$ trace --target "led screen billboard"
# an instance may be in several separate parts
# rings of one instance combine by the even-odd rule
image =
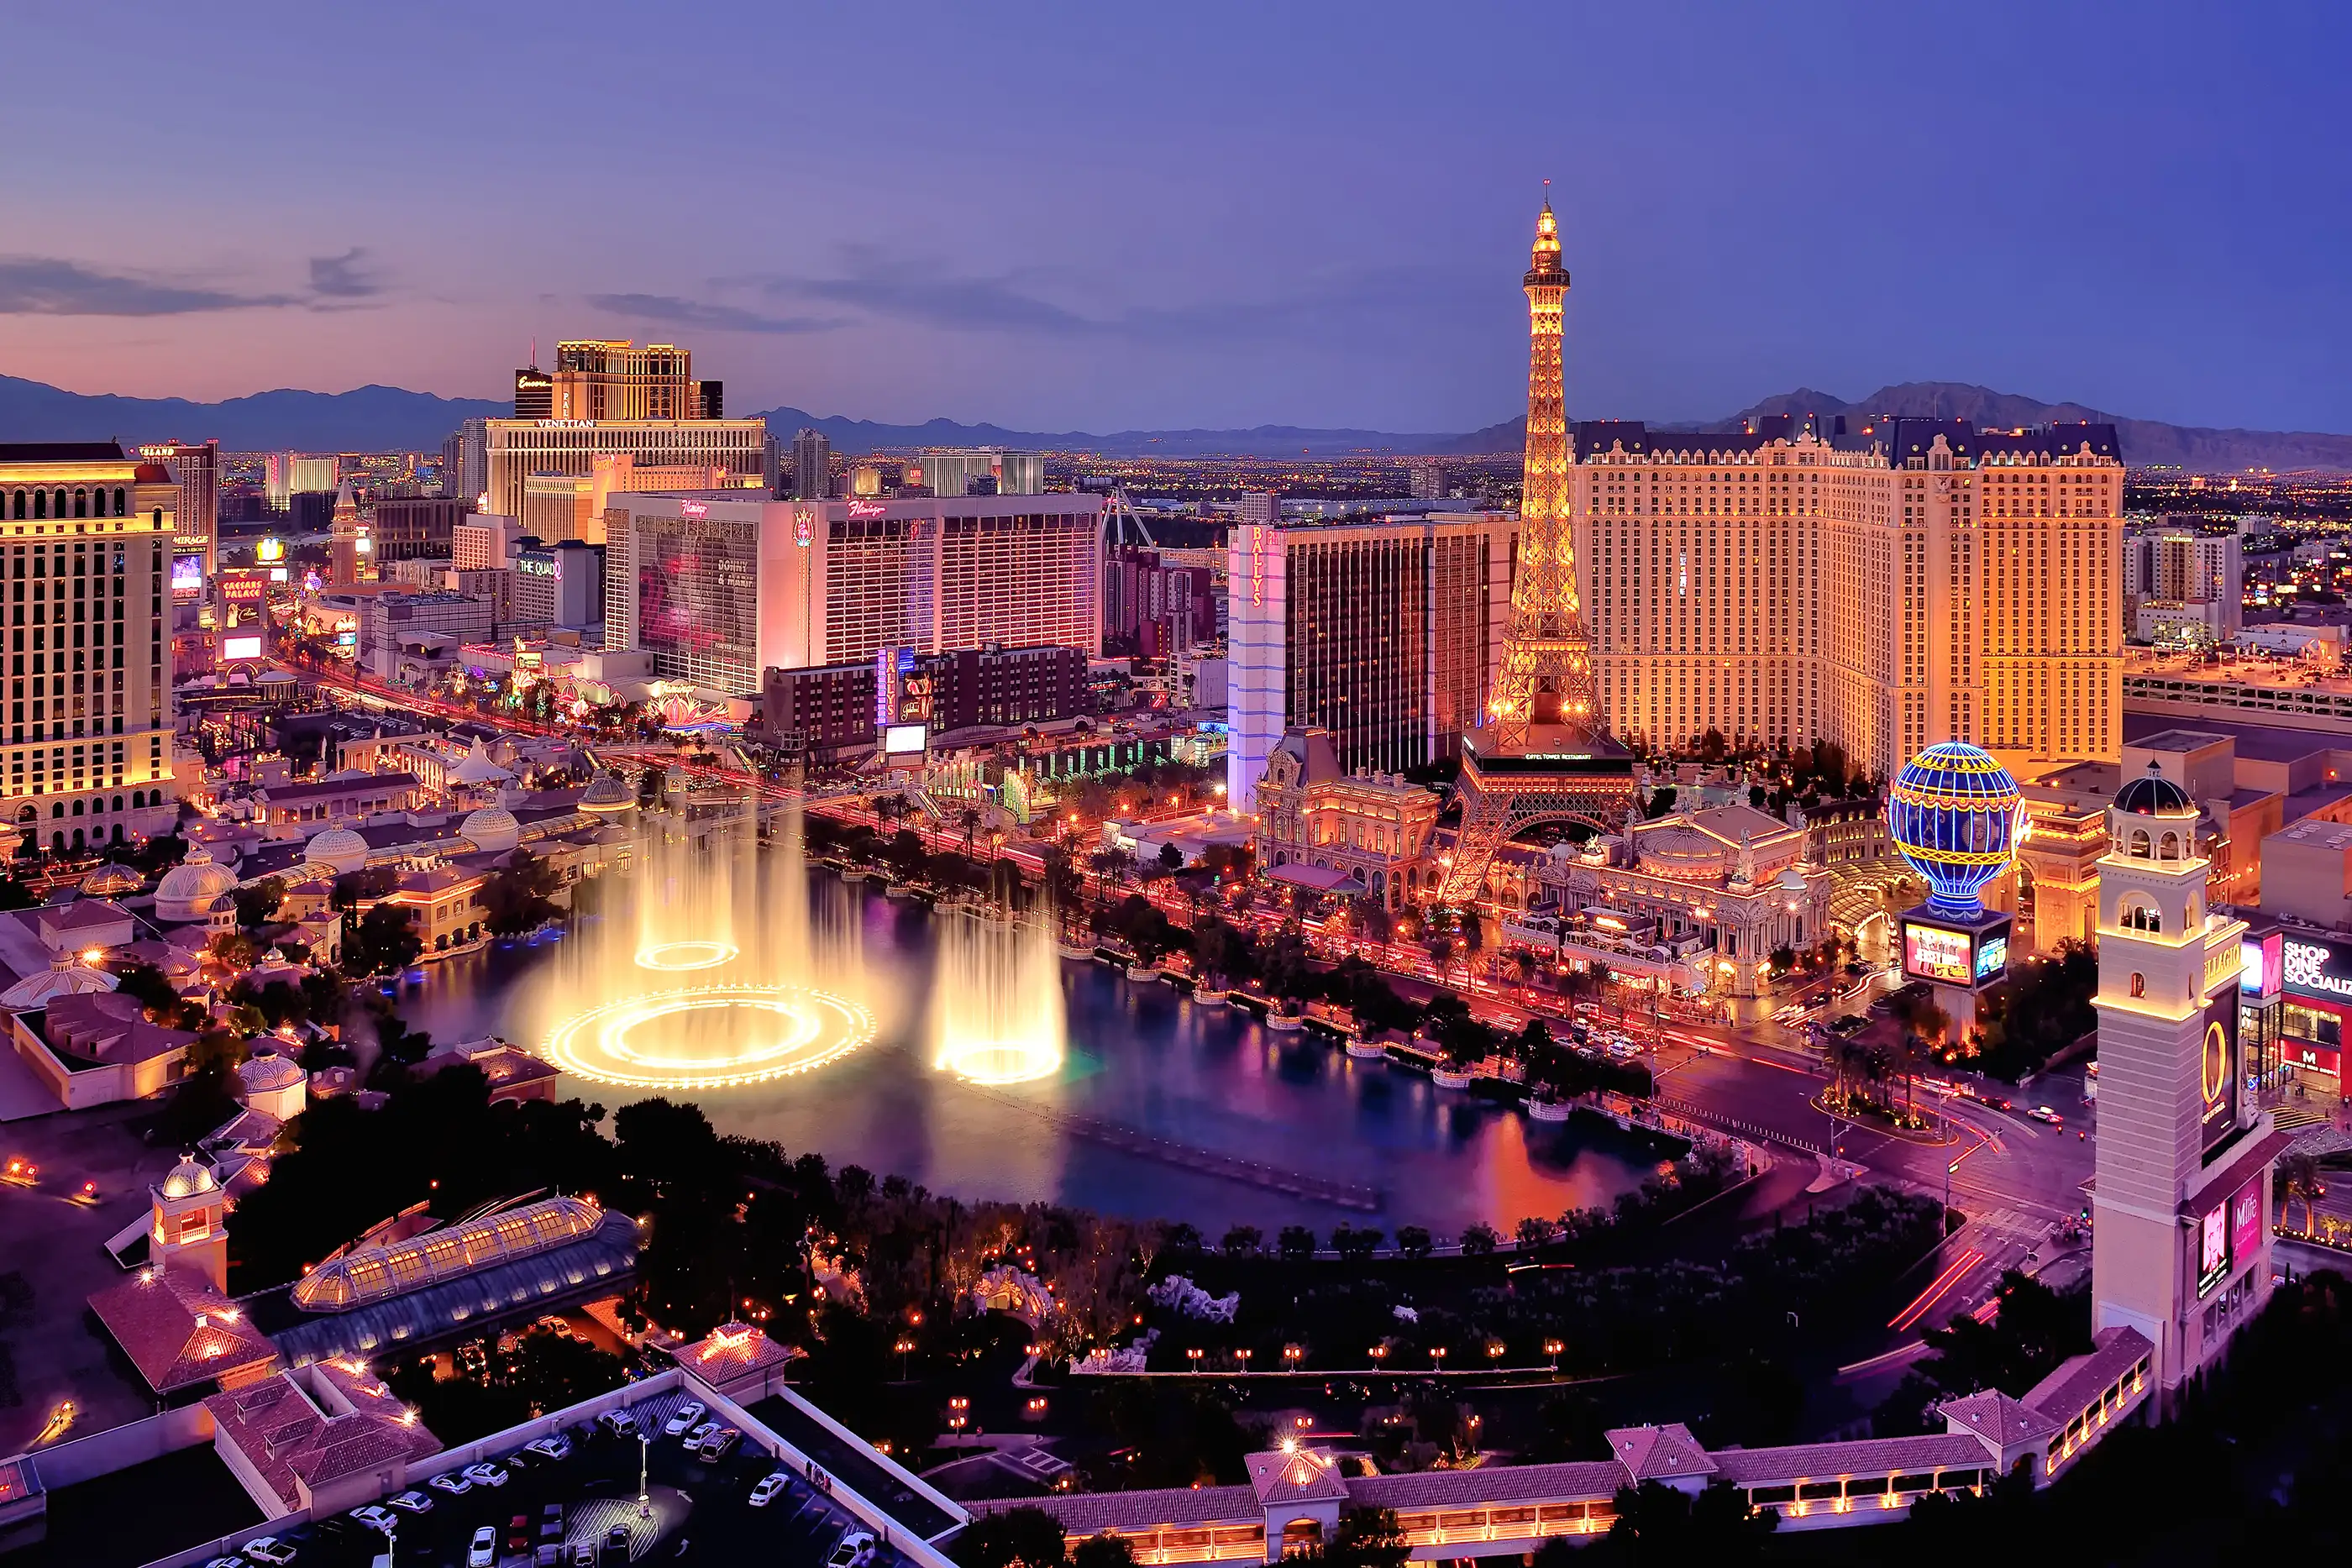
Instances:
[[[2200,1084],[2201,1100],[2200,1146],[2207,1158],[2235,1131],[2241,1073],[2238,1045],[2239,994],[2237,988],[2228,986],[2207,1002],[2203,1013],[2203,1033],[2200,1050]]]
[[[227,661],[251,660],[260,658],[262,653],[262,638],[257,634],[231,636],[225,638],[221,644],[221,657]]]
[[[886,754],[894,756],[919,754],[924,751],[927,740],[927,727],[921,725],[893,725],[884,730],[883,749]]]
[[[1916,923],[1906,923],[1903,929],[1904,971],[1908,977],[1966,986],[1972,980],[1972,943],[1967,934]]]

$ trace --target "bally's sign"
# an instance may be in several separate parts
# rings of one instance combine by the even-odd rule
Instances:
[[[2333,971],[2338,955],[2333,946],[2289,937],[2284,942],[2282,961],[2284,986],[2289,991],[2352,998],[2352,977]]]

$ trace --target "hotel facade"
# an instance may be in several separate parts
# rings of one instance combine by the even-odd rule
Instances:
[[[985,646],[1048,643],[1099,653],[1103,497],[1079,494],[827,501],[771,501],[717,492],[615,496],[606,514],[605,613],[607,647],[635,647],[651,655],[655,673],[738,695],[760,691],[765,668],[794,669],[868,660],[886,646],[929,654]]]
[[[1285,732],[1304,726],[1325,730],[1342,772],[1396,773],[1452,754],[1482,711],[1509,618],[1514,523],[1483,512],[1324,524],[1238,523],[1229,533],[1228,798],[1239,810],[1254,810],[1253,794]]]
[[[62,853],[166,827],[174,815],[171,652],[165,599],[179,487],[163,464],[125,455],[115,443],[0,445],[0,558],[7,579],[8,670],[4,821]]]
[[[2112,425],[2060,425],[2012,434],[1975,432],[1963,421],[1890,419],[1857,434],[1801,427],[1783,414],[1736,434],[1653,434],[1635,422],[1594,422],[1574,425],[1570,503],[1602,706],[1612,732],[1652,747],[1678,749],[1716,732],[1729,742],[1795,748],[1825,739],[1843,748],[1850,767],[1884,779],[1928,744],[1967,739],[2012,761],[2116,758],[2122,742],[2120,554],[2123,470]]]

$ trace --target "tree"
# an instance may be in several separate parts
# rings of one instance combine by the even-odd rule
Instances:
[[[956,817],[957,825],[963,831],[964,852],[968,859],[973,856],[977,831],[985,820],[982,812],[975,807],[968,805],[959,809]]]
[[[956,1561],[965,1568],[1056,1568],[1067,1561],[1065,1531],[1059,1519],[1041,1509],[1024,1506],[997,1512],[981,1513],[956,1538],[950,1549]],[[1087,1568],[1104,1568],[1101,1564],[1090,1562]]]
[[[1162,843],[1157,857],[1158,863],[1163,872],[1171,874],[1183,869],[1185,862],[1183,854],[1173,842]]]
[[[1235,1225],[1224,1232],[1220,1241],[1221,1250],[1229,1258],[1238,1258],[1254,1254],[1259,1250],[1264,1236],[1258,1228],[1245,1225]]]
[[[1396,1236],[1399,1249],[1408,1259],[1425,1259],[1433,1249],[1433,1239],[1430,1230],[1415,1224],[1400,1227]]]
[[[488,929],[497,936],[513,936],[531,931],[555,916],[557,910],[550,896],[562,885],[560,875],[543,859],[518,850],[506,867],[493,872],[486,878],[479,894]]]
[[[1128,1538],[1105,1531],[1082,1540],[1070,1557],[1071,1568],[1131,1568],[1135,1562],[1134,1549]]]
[[[1522,1218],[1516,1228],[1516,1239],[1519,1250],[1533,1250],[1549,1242],[1556,1232],[1556,1223],[1549,1218],[1531,1216]]]
[[[1277,1251],[1286,1261],[1304,1262],[1312,1259],[1318,1243],[1315,1234],[1309,1228],[1297,1225],[1285,1226],[1278,1234]]]
[[[1373,1507],[1354,1507],[1342,1511],[1333,1538],[1318,1550],[1299,1554],[1335,1568],[1403,1568],[1411,1549],[1396,1513],[1391,1510]]]
[[[1637,1488],[1621,1488],[1615,1498],[1616,1517],[1609,1534],[1610,1544],[1636,1565],[1717,1564],[1758,1559],[1764,1541],[1778,1526],[1779,1515],[1770,1510],[1750,1511],[1744,1490],[1726,1483],[1711,1484],[1695,1497],[1654,1480],[1645,1480]]]
[[[352,911],[362,903],[384,897],[395,890],[398,883],[398,871],[390,865],[365,868],[338,875],[333,882],[331,898],[331,906],[339,911]]]
[[[1795,968],[1798,963],[1798,955],[1792,946],[1785,943],[1773,948],[1769,956],[1769,963],[1776,972],[1786,973]]]
[[[1378,1228],[1370,1227],[1360,1228],[1343,1221],[1332,1233],[1330,1244],[1343,1260],[1360,1262],[1365,1261],[1377,1248],[1383,1238],[1383,1232]]]
[[[2327,1189],[2318,1159],[2310,1153],[2293,1153],[2282,1159],[2277,1167],[2283,1210],[2296,1202],[2303,1203],[2305,1213],[2304,1234],[2312,1234],[2314,1223],[2314,1204],[2317,1198],[2326,1196]]]
[[[343,967],[348,974],[362,976],[405,969],[422,952],[422,940],[414,928],[413,911],[403,905],[386,903],[377,904],[351,930],[343,947]]]
[[[282,878],[271,876],[249,885],[240,885],[234,891],[233,897],[238,927],[248,930],[257,928],[271,922],[284,896],[286,883]]]
[[[1465,1257],[1486,1257],[1494,1254],[1501,1238],[1492,1226],[1481,1220],[1465,1228],[1460,1234],[1460,1247]]]

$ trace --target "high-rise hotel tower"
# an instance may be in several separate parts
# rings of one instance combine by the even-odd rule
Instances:
[[[1972,742],[2010,761],[2115,758],[2121,744],[2120,547],[2123,471],[2113,425],[2085,423],[1987,433],[1958,420],[1884,419],[1858,430],[1776,415],[1737,433],[1670,434],[1620,421],[1576,424],[1570,487],[1601,706],[1615,732],[1661,748],[1683,747],[1714,732],[1728,741],[1794,747],[1826,739],[1844,748],[1850,766],[1885,779],[1925,747],[1950,738]]]
[[[0,445],[0,568],[5,574],[8,668],[0,824],[60,852],[154,830],[173,770],[167,588],[178,487],[163,464],[127,457],[116,443]]]

